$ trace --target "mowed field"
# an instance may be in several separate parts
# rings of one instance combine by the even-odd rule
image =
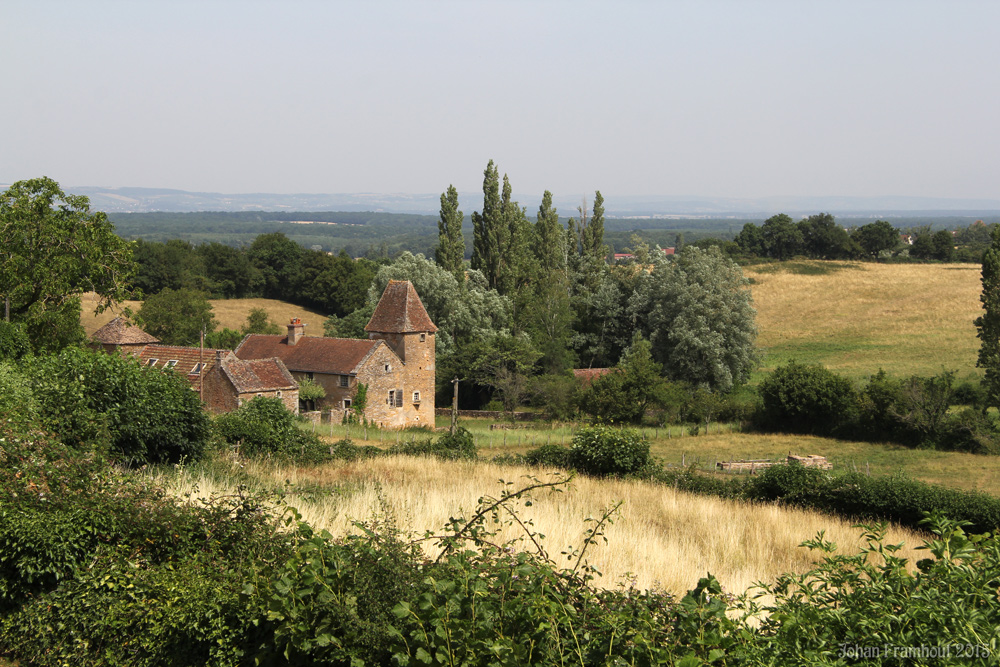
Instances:
[[[292,318],[300,318],[307,326],[306,335],[323,336],[323,322],[327,319],[324,315],[283,301],[260,298],[252,299],[210,300],[215,318],[219,323],[217,329],[228,328],[238,331],[244,323],[249,312],[254,308],[264,308],[268,313],[271,320],[283,327]],[[88,336],[119,314],[124,307],[129,307],[136,313],[141,306],[141,302],[133,301],[125,302],[113,311],[108,310],[98,316],[94,314],[96,299],[93,294],[86,294],[83,299],[81,322]]]
[[[853,379],[865,378],[882,368],[894,376],[931,375],[946,370],[956,370],[960,379],[973,374],[979,345],[973,321],[980,313],[980,266],[971,264],[888,264],[805,261],[745,267],[745,274],[753,279],[752,292],[758,313],[759,343],[766,354],[763,370],[770,370],[793,359],[803,363],[818,363]]]

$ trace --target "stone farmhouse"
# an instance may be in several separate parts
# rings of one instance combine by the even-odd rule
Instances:
[[[330,411],[332,420],[339,420],[353,405],[359,384],[367,386],[367,404],[364,411],[365,418],[384,427],[395,428],[419,425],[434,426],[435,358],[435,334],[437,328],[430,319],[411,282],[394,280],[389,282],[365,330],[369,339],[342,339],[306,336],[304,323],[295,318],[289,323],[287,336],[255,334],[247,335],[235,351],[235,357],[244,360],[279,358],[297,381],[308,379],[325,388],[326,396],[318,401],[317,408]]]
[[[135,356],[145,367],[167,370],[185,378],[193,390],[198,392],[208,408],[215,412],[227,412],[235,409],[245,401],[260,396],[280,398],[289,410],[298,413],[298,384],[278,359],[264,359],[249,361],[240,361],[229,350],[161,345],[156,338],[118,316],[92,335],[92,340],[106,352]]]
[[[298,383],[306,378],[323,387],[327,395],[312,407],[329,411],[333,420],[339,421],[353,405],[360,383],[368,387],[364,418],[383,427],[395,428],[434,424],[435,392],[435,336],[436,330],[410,281],[392,280],[388,284],[366,328],[369,339],[338,339],[305,335],[305,324],[296,318],[289,323],[287,335],[250,334],[245,337],[235,351],[161,345],[157,339],[118,317],[93,334],[93,341],[106,351],[133,355],[148,367],[169,370],[186,378],[194,390],[199,392],[207,407],[216,412],[227,412],[258,395],[280,398],[289,410],[298,413],[301,407]]]

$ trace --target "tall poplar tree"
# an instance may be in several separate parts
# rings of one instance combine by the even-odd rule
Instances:
[[[482,213],[475,212],[471,215],[474,237],[471,264],[472,269],[482,271],[490,289],[498,289],[500,279],[502,250],[507,244],[508,231],[503,224],[498,171],[491,159],[484,172],[483,190],[484,200]]]
[[[985,312],[974,321],[981,343],[976,366],[985,369],[983,384],[987,392],[989,405],[1000,407],[1000,228],[995,228],[992,234],[992,245],[983,255],[981,272],[982,280],[982,293],[980,298]]]
[[[604,200],[600,191],[596,191],[591,217],[586,223],[582,231],[582,253],[596,259],[603,260],[607,253],[603,242],[604,230]]]
[[[459,210],[458,194],[456,189],[453,185],[449,185],[447,192],[441,195],[440,200],[441,204],[439,225],[439,242],[435,255],[437,264],[453,275],[460,285],[464,284],[465,272],[464,258],[465,246],[462,230],[463,213]]]

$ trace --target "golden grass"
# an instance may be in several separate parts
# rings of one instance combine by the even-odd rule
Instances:
[[[559,553],[582,546],[587,517],[597,517],[620,500],[624,502],[613,523],[605,531],[609,543],[593,546],[586,559],[604,575],[599,583],[610,588],[631,576],[639,588],[658,588],[680,595],[694,586],[698,579],[711,571],[730,592],[742,592],[758,581],[773,580],[780,572],[808,570],[818,557],[798,544],[825,529],[827,537],[848,551],[858,544],[859,531],[843,521],[812,512],[768,506],[758,506],[686,494],[664,486],[638,482],[577,477],[563,494],[539,493],[531,507],[521,507],[520,516],[533,522],[534,529],[545,535],[544,546],[558,562],[567,562]],[[243,471],[269,485],[280,485],[287,481],[305,488],[347,489],[344,493],[328,495],[310,493],[290,499],[310,525],[341,535],[353,530],[352,521],[371,519],[385,504],[402,530],[421,534],[426,529],[440,530],[451,516],[470,515],[481,496],[499,494],[501,478],[525,486],[529,474],[546,480],[545,470],[469,462],[446,462],[420,457],[387,457],[352,463],[334,463],[313,467],[275,467],[267,463],[245,462]],[[220,477],[195,468],[163,478],[168,488],[178,496],[196,491],[195,496],[230,491],[235,482],[219,482]],[[888,539],[907,544],[902,556],[915,561],[921,538],[909,531],[893,528]],[[518,530],[504,529],[504,538],[519,537]],[[436,553],[429,542],[426,546],[429,556]]]
[[[219,323],[217,329],[227,328],[238,330],[243,326],[251,309],[256,308],[263,308],[268,312],[270,319],[282,327],[292,318],[298,317],[307,324],[307,335],[316,336],[323,336],[323,323],[326,319],[325,315],[279,300],[259,298],[251,299],[227,299],[210,300],[215,318]],[[141,302],[135,301],[124,302],[117,308],[108,310],[99,315],[95,315],[96,296],[91,292],[83,296],[81,323],[88,337],[102,326],[121,313],[124,307],[129,307],[136,313],[141,306]]]
[[[960,377],[973,372],[979,346],[973,321],[980,313],[980,266],[971,264],[799,263],[834,269],[822,275],[807,275],[783,265],[746,266],[745,274],[755,280],[752,291],[758,314],[759,344],[769,354],[764,364],[768,370],[793,358],[803,362],[817,363],[856,379],[875,373],[881,367],[893,375],[934,374],[944,369],[959,371]]]

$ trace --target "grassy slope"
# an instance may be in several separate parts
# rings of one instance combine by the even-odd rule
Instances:
[[[323,336],[322,326],[327,316],[286,302],[271,299],[255,298],[253,299],[211,300],[215,317],[219,324],[218,329],[227,328],[239,330],[244,323],[251,309],[260,307],[267,311],[271,320],[283,326],[292,318],[297,317],[307,324],[307,335]],[[106,311],[98,316],[94,314],[94,300],[92,295],[86,295],[83,301],[81,322],[88,336],[119,314],[122,310]],[[137,312],[142,302],[124,302],[123,307],[127,306]]]
[[[748,267],[744,273],[755,281],[752,290],[758,312],[759,344],[767,352],[764,371],[794,359],[806,363],[820,363],[837,372],[858,380],[883,369],[893,375],[934,374],[944,370],[957,370],[960,378],[974,373],[978,346],[973,320],[981,313],[979,298],[981,288],[978,264],[929,264],[897,265],[838,262],[792,262]]]

